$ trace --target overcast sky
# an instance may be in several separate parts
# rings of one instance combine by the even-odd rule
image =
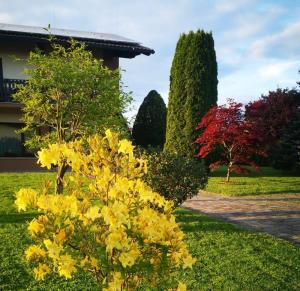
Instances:
[[[45,27],[50,23],[52,27],[118,34],[138,41],[155,50],[155,54],[150,56],[138,56],[133,59],[122,59],[120,63],[125,72],[123,79],[129,90],[133,92],[135,109],[128,115],[133,116],[144,98],[150,90],[155,89],[161,94],[167,103],[169,86],[169,72],[177,41],[180,33],[200,29],[213,32],[218,64],[219,93],[218,103],[222,105],[228,97],[233,98],[244,103],[257,98],[262,94],[280,87],[294,87],[300,78],[298,71],[300,67],[300,0],[167,0],[136,1],[128,0],[53,0],[49,1],[37,0],[0,0],[0,22],[5,23],[41,26]]]

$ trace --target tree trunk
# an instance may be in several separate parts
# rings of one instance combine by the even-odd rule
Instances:
[[[230,168],[228,167],[227,171],[226,182],[229,182],[230,178]]]
[[[226,182],[229,182],[230,181],[230,177],[232,165],[232,163],[230,162],[227,168]]]
[[[63,192],[63,178],[65,174],[67,169],[67,166],[64,162],[62,165],[58,167],[57,171],[56,180],[56,184],[55,193],[58,194],[62,194]]]

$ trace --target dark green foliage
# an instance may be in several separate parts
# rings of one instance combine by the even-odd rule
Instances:
[[[163,147],[165,141],[166,127],[166,119],[167,111],[166,106],[162,98],[158,92],[153,90],[148,93],[140,107],[133,126],[133,130],[132,134],[135,144],[144,147]]]
[[[160,152],[156,152],[147,155],[148,165],[148,173],[144,176],[144,180],[151,186],[153,190],[159,193],[169,200],[172,200],[176,207],[188,198],[197,195],[198,191],[206,186],[207,182],[207,173],[204,164],[196,160],[172,154]]]
[[[298,111],[294,115],[291,121],[287,125],[282,132],[281,137],[275,150],[273,154],[273,159],[274,157],[273,164],[275,168],[277,168],[293,172],[300,172],[300,110],[298,107]]]
[[[193,157],[196,152],[196,148],[193,142],[199,134],[196,130],[197,125],[201,119],[211,106],[216,104],[217,100],[217,69],[216,54],[214,48],[214,42],[212,33],[207,33],[202,30],[195,32],[191,32],[181,35],[177,44],[176,50],[171,69],[170,88],[167,121],[167,125],[166,142],[164,150],[170,153],[177,153],[182,156]]]
[[[166,141],[164,149],[167,152],[173,153],[177,151],[177,147],[184,139],[184,135],[183,128],[185,127],[184,104],[186,99],[185,90],[184,74],[186,58],[185,54],[187,50],[187,35],[183,34],[179,39],[177,44],[175,53],[174,58],[172,63],[170,79],[170,87],[168,107],[167,120]]]

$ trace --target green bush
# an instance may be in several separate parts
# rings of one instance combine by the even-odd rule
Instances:
[[[198,191],[206,186],[207,182],[207,174],[204,163],[192,158],[187,158],[173,154],[161,152],[154,152],[146,154],[148,162],[148,173],[144,176],[144,180],[152,187],[152,189],[164,196],[166,199],[174,201],[175,206],[177,206],[192,196],[197,195]]]

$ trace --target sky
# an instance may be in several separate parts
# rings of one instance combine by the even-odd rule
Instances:
[[[167,105],[168,99],[170,69],[175,50],[176,44],[181,33],[199,29],[213,32],[218,65],[218,103],[223,105],[228,97],[243,103],[247,103],[278,87],[291,88],[296,86],[296,81],[300,79],[298,72],[300,68],[300,0],[147,0],[105,0],[30,0],[0,0],[0,23],[31,25],[45,27],[50,23],[52,27],[117,34],[137,41],[155,50],[155,54],[150,56],[140,55],[133,59],[121,59],[120,64],[123,70],[123,81],[127,91],[132,91],[134,100],[133,107],[127,116],[133,118],[144,98],[150,90],[155,89],[161,94]]]

